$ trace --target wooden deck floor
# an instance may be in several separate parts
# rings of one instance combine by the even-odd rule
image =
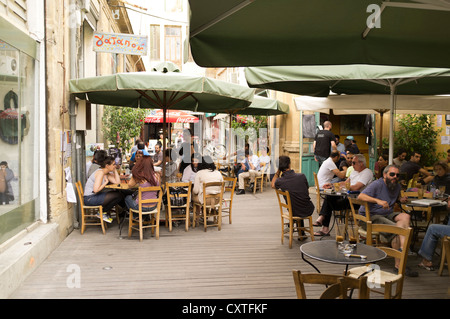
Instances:
[[[278,204],[273,189],[267,189],[262,193],[235,196],[232,225],[225,219],[221,231],[210,227],[206,233],[202,228],[189,229],[186,233],[183,225],[174,228],[171,234],[166,227],[161,227],[159,240],[146,234],[144,242],[139,242],[137,232],[130,240],[127,236],[125,226],[122,232],[123,239],[119,235],[119,229],[116,223],[110,225],[105,236],[98,227],[88,227],[84,235],[78,230],[73,231],[61,245],[36,270],[10,298],[37,299],[106,298],[125,299],[129,298],[186,299],[291,299],[296,298],[292,274],[292,269],[299,269],[303,272],[314,272],[311,266],[302,260],[299,249],[301,243],[295,239],[293,248],[289,250],[287,237],[283,246],[280,241],[280,221]],[[442,277],[437,276],[437,272],[431,272],[417,268],[419,257],[409,256],[408,265],[419,272],[420,277],[405,279],[403,299],[449,299],[449,281],[447,269]],[[344,267],[313,261],[323,273],[342,274]],[[79,288],[68,288],[68,283],[74,284],[74,269],[80,272]],[[311,288],[308,293],[313,298],[317,298],[323,288]],[[387,260],[380,263],[381,267],[392,268],[393,260]]]

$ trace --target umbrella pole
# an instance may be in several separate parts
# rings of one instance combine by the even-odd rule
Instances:
[[[162,165],[163,163],[162,172],[162,179],[161,177],[162,183],[160,184],[165,184],[166,177],[165,179],[166,173],[165,175],[166,167],[166,161],[165,156],[167,144],[166,146],[166,137],[167,133],[166,122],[166,113],[167,109],[166,106],[163,106],[163,160]]]
[[[389,162],[390,166],[393,162],[394,144],[394,123],[395,105],[396,101],[395,100],[396,85],[394,83],[390,82],[390,122],[389,143]]]

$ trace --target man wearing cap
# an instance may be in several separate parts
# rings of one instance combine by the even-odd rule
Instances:
[[[346,140],[348,140],[349,141],[347,147],[346,145],[346,150],[348,150],[352,152],[354,154],[360,154],[360,151],[353,136],[347,136]]]
[[[332,150],[337,150],[336,141],[335,135],[331,132],[332,124],[330,121],[325,121],[323,124],[324,128],[323,130],[319,130],[316,135],[314,140],[313,145],[315,159],[319,164],[319,168],[323,162],[329,158]]]

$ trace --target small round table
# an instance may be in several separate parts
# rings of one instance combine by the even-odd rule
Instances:
[[[312,266],[316,271],[321,272],[313,264],[304,258],[305,255],[313,259],[329,263],[346,265],[345,274],[347,274],[348,266],[351,265],[357,265],[377,262],[387,257],[387,254],[383,251],[375,247],[360,243],[357,243],[351,254],[356,255],[363,255],[367,257],[363,259],[359,257],[346,257],[344,253],[338,250],[337,244],[335,240],[323,240],[321,241],[311,241],[300,246],[301,255],[303,260]]]

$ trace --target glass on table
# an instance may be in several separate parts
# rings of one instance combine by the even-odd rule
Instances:
[[[358,226],[356,225],[351,225],[348,227],[349,237],[349,242],[352,247],[356,247],[356,245],[358,241]]]
[[[439,198],[443,198],[445,193],[445,188],[447,187],[443,186],[439,186]]]
[[[338,247],[338,250],[342,251],[344,249],[345,231],[345,224],[339,223],[337,224],[336,225],[336,243]]]

